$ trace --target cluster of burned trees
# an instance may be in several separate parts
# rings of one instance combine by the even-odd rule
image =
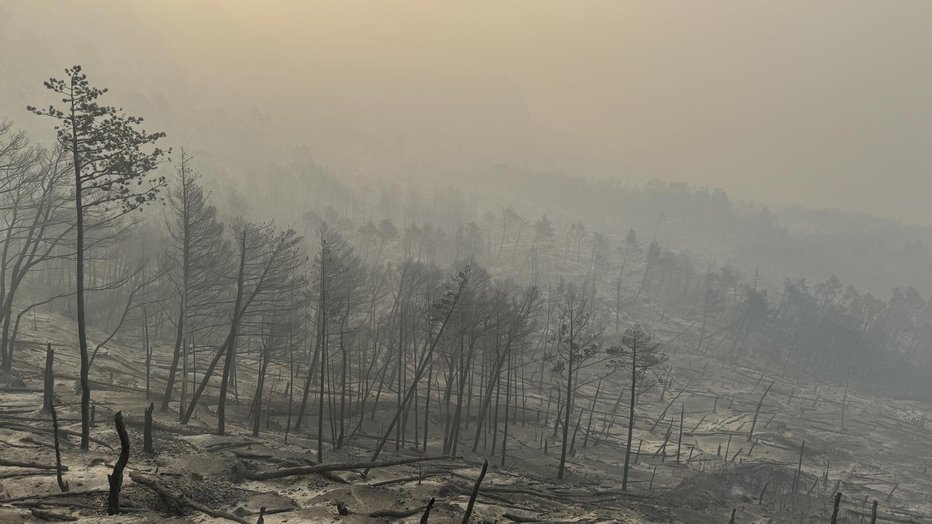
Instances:
[[[73,251],[72,233],[75,226],[66,208],[69,200],[67,190],[68,162],[62,149],[47,149],[32,145],[24,133],[15,131],[10,122],[0,122],[0,205],[2,245],[0,252],[0,343],[0,367],[7,372],[12,368],[15,344],[11,343],[14,326],[18,326],[20,318],[16,313],[41,300],[30,296],[22,298],[21,288],[29,284],[27,277],[37,269],[68,257]]]
[[[425,452],[436,441],[443,455],[455,456],[465,447],[507,461],[509,430],[545,405],[544,426],[553,421],[554,440],[561,442],[557,476],[563,478],[580,427],[587,443],[599,395],[617,398],[605,431],[627,412],[626,473],[638,398],[657,383],[655,375],[664,362],[658,342],[633,320],[636,314],[675,314],[689,320],[696,351],[736,358],[754,355],[819,370],[879,346],[907,360],[922,341],[921,319],[928,306],[913,290],[897,294],[888,303],[841,288],[836,279],[814,286],[788,281],[776,307],[768,302],[767,286],[756,277],[750,283],[730,268],[701,272],[693,257],[665,249],[656,239],[642,243],[633,229],[609,236],[578,221],[559,224],[544,216],[533,220],[508,207],[482,216],[465,200],[450,196],[441,222],[427,223],[385,198],[375,206],[386,218],[358,217],[332,208],[304,214],[304,233],[218,210],[196,171],[193,158],[182,151],[174,163],[176,174],[166,179],[154,173],[166,154],[155,145],[163,134],[143,132],[140,120],[97,102],[106,91],[92,87],[79,68],[72,68],[66,80],[46,83],[66,104],[35,112],[57,120],[59,146],[48,151],[33,147],[9,126],[0,127],[0,209],[4,239],[0,256],[0,353],[5,369],[12,367],[14,340],[24,314],[54,303],[76,319],[81,365],[83,447],[88,441],[91,366],[116,341],[139,348],[145,359],[146,393],[185,424],[201,413],[223,434],[229,421],[250,425],[254,434],[269,429],[315,435],[318,461],[360,435],[379,431],[373,462],[388,443]],[[596,393],[589,406],[580,405],[578,392],[596,383]],[[134,214],[160,197],[165,205]],[[401,216],[408,225],[399,228],[391,217]]]
[[[655,238],[641,239],[636,232],[611,226],[609,234],[577,220],[559,223],[545,216],[534,218],[507,206],[498,211],[479,211],[463,194],[452,191],[433,200],[416,201],[399,189],[385,188],[375,209],[385,217],[379,222],[358,216],[372,213],[356,209],[350,196],[344,201],[342,211],[331,209],[320,216],[340,216],[340,220],[332,222],[351,243],[364,247],[377,237],[375,230],[400,231],[399,236],[379,235],[379,260],[399,256],[448,264],[462,257],[472,257],[481,264],[521,282],[544,287],[562,275],[578,280],[587,278],[595,285],[601,306],[611,309],[615,333],[623,331],[625,320],[648,302],[663,316],[674,314],[696,325],[684,340],[697,338],[696,349],[730,358],[752,357],[769,359],[793,372],[817,372],[821,378],[844,380],[849,366],[873,368],[884,375],[902,377],[914,368],[930,366],[928,353],[919,351],[928,342],[929,301],[912,288],[895,289],[886,300],[841,284],[836,277],[813,283],[794,278],[783,285],[770,274],[766,279],[755,272],[744,274],[728,264],[717,266],[691,253],[668,249]],[[595,206],[607,205],[607,195],[626,194],[623,209],[646,205],[637,202],[637,197],[663,208],[685,209],[690,219],[677,219],[678,232],[683,222],[712,229],[734,220],[732,206],[722,192],[705,192],[674,184],[651,183],[639,190],[600,186],[587,188]],[[774,234],[773,218],[765,212],[741,228],[740,235]],[[644,229],[663,232],[664,241],[690,243],[661,217],[660,224],[648,224]],[[722,245],[719,250],[726,253],[734,246]],[[565,193],[579,192],[567,186]],[[637,216],[651,215],[646,209]]]
[[[783,373],[815,375],[822,379],[844,382],[856,368],[861,378],[870,376],[881,381],[897,376],[883,387],[907,380],[910,387],[922,387],[919,369],[929,369],[929,354],[920,350],[930,341],[927,325],[932,315],[932,306],[913,288],[894,288],[889,299],[883,300],[869,293],[863,293],[833,277],[817,282],[810,282],[805,279],[785,279],[782,286],[769,285],[757,273],[747,278],[727,265],[716,271],[697,271],[688,258],[662,249],[651,264],[656,275],[647,280],[648,292],[664,314],[676,314],[692,322],[695,338],[694,350],[730,359],[751,358],[781,369]]]

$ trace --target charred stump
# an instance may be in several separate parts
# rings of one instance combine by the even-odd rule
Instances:
[[[120,455],[114,466],[113,473],[108,475],[108,480],[110,488],[108,500],[108,515],[114,515],[120,513],[119,504],[119,499],[123,478],[123,473],[129,459],[130,447],[129,439],[123,419],[122,413],[119,410],[114,416],[115,426],[120,439],[121,447]]]
[[[431,510],[435,502],[435,498],[432,497],[428,503],[419,521],[419,524],[428,524]],[[876,501],[875,503],[875,509],[876,507]]]
[[[54,406],[50,404],[49,406],[51,413],[53,428],[53,438],[56,460],[56,468],[57,482],[62,493],[63,492],[69,492],[69,484],[63,480],[62,473],[63,469],[61,459],[58,425],[56,412]]]
[[[842,494],[843,493],[839,492],[835,494],[833,511],[831,517],[831,521],[830,519],[831,524],[837,524],[837,521]]]
[[[153,421],[154,403],[150,403],[150,406],[145,410],[144,429],[144,452],[150,454],[154,454],[155,452],[153,444],[153,438],[152,434],[153,430]]]
[[[461,524],[468,524],[471,514],[473,510],[476,498],[477,498],[481,483],[486,473],[488,465],[488,460],[485,460],[479,476],[474,486],[464,515]]]

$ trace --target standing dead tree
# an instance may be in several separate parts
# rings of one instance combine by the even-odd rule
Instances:
[[[417,390],[418,383],[425,373],[432,358],[435,350],[447,327],[465,288],[469,284],[471,270],[468,264],[465,269],[459,273],[455,279],[455,287],[446,291],[437,306],[442,319],[437,332],[423,352],[414,374],[410,385],[404,395],[399,407],[379,441],[371,459],[372,463],[376,461],[400,418],[402,413]]]
[[[603,329],[595,317],[595,300],[594,289],[588,281],[579,286],[573,283],[561,284],[561,301],[558,307],[558,318],[550,337],[555,341],[558,358],[557,367],[563,370],[563,387],[565,394],[562,425],[562,443],[558,475],[558,479],[562,479],[565,472],[566,456],[570,446],[570,421],[573,414],[575,392],[578,388],[575,384],[579,371],[587,361],[596,355],[601,349],[600,339]]]
[[[753,419],[752,424],[748,433],[747,441],[751,443],[754,433],[761,408],[766,397],[776,381],[772,381],[763,393],[760,400],[757,405]]]
[[[641,248],[634,229],[629,229],[625,237],[623,249],[623,254],[618,275],[615,284],[614,329],[616,333],[620,332],[620,320],[622,309],[622,305],[623,279],[629,255],[633,251],[637,251]]]
[[[177,369],[180,361],[183,369],[187,369],[187,349],[192,340],[202,330],[213,328],[219,322],[221,308],[228,305],[225,282],[229,267],[230,252],[229,243],[223,237],[223,226],[217,219],[217,210],[210,202],[209,195],[199,182],[199,176],[191,165],[191,157],[182,150],[175,181],[167,196],[167,207],[172,214],[166,218],[167,240],[168,248],[162,262],[175,291],[175,338],[165,391],[159,409],[167,412],[174,393]],[[187,389],[186,373],[182,373],[182,399],[179,405],[179,417],[184,413]]]
[[[631,458],[637,399],[639,395],[651,387],[658,381],[657,371],[668,358],[660,351],[661,345],[655,339],[637,323],[625,330],[620,346],[609,348],[608,352],[613,358],[612,365],[620,368],[629,367],[631,380],[628,424],[622,485],[623,490],[627,489]]]
[[[358,287],[361,278],[358,259],[344,237],[326,223],[321,223],[319,230],[319,251],[314,261],[315,270],[313,284],[317,298],[315,323],[316,329],[313,355],[305,381],[301,403],[293,429],[298,431],[304,423],[309,396],[314,378],[318,377],[318,461],[322,460],[323,449],[324,405],[327,383],[331,337],[331,331],[336,332],[341,354],[341,390],[339,419],[340,431],[338,436],[331,415],[332,435],[335,447],[341,446],[345,436],[345,416],[347,385],[347,372],[349,368],[348,351],[346,338],[350,316],[358,304],[360,298]]]
[[[235,279],[235,298],[230,318],[228,334],[212,358],[181,419],[182,424],[189,421],[220,360],[225,360],[222,371],[218,407],[218,433],[225,433],[225,405],[238,337],[243,323],[247,316],[261,310],[290,292],[295,285],[299,285],[298,269],[304,260],[297,254],[301,238],[292,230],[276,233],[271,224],[254,224],[240,220],[232,227],[238,254],[238,267]]]
[[[20,287],[35,270],[42,269],[53,261],[68,257],[67,245],[74,227],[73,221],[69,220],[68,169],[67,155],[62,148],[47,150],[31,146],[23,133],[14,131],[8,122],[0,121],[0,225],[0,316],[0,370],[9,371],[12,367],[14,346],[10,333],[14,307]]]
[[[491,403],[493,388],[499,383],[503,367],[508,359],[512,357],[512,353],[533,330],[533,318],[536,313],[539,302],[540,293],[535,286],[527,289],[523,296],[520,300],[513,299],[506,303],[504,317],[507,321],[507,332],[504,343],[494,358],[490,372],[486,379],[486,390],[479,408],[472,452],[476,452],[481,436],[484,423]]]
[[[153,418],[154,404],[150,403],[149,407],[146,408],[144,422],[144,453],[153,454],[155,453],[153,442]]]

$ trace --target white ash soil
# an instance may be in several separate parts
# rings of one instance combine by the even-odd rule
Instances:
[[[932,472],[925,471],[932,447],[929,404],[883,398],[849,389],[844,423],[841,427],[842,386],[805,384],[756,370],[749,362],[736,365],[687,352],[696,343],[687,336],[679,338],[670,361],[675,378],[661,397],[659,386],[639,398],[633,443],[642,449],[631,472],[629,491],[620,491],[627,420],[626,395],[612,424],[611,408],[626,383],[621,373],[607,379],[603,389],[613,394],[599,399],[589,432],[587,413],[597,386],[594,381],[579,389],[574,416],[583,413],[565,480],[556,481],[560,437],[553,438],[554,411],[545,425],[539,406],[546,406],[549,384],[527,383],[522,387],[522,406],[511,410],[504,467],[499,438],[494,456],[480,446],[477,454],[471,453],[474,421],[462,431],[456,458],[374,469],[364,478],[359,470],[260,481],[244,480],[233,471],[271,470],[310,464],[316,460],[316,418],[305,424],[313,429],[283,438],[287,407],[279,380],[267,430],[264,414],[257,438],[245,422],[255,385],[244,379],[255,366],[254,357],[238,356],[240,378],[228,401],[227,436],[215,436],[216,383],[209,387],[194,418],[186,427],[177,423],[177,398],[168,414],[158,410],[171,348],[156,347],[150,397],[156,404],[155,456],[142,453],[142,418],[146,405],[145,366],[138,348],[113,342],[98,355],[91,373],[96,418],[90,451],[79,452],[77,435],[62,436],[62,458],[72,496],[45,498],[59,492],[54,471],[0,466],[0,522],[34,521],[30,507],[90,522],[221,522],[194,510],[179,514],[147,487],[135,484],[128,476],[133,471],[150,474],[204,505],[254,522],[262,505],[267,508],[266,522],[418,522],[420,511],[407,518],[367,517],[372,511],[418,509],[435,497],[430,522],[459,522],[484,457],[490,464],[473,515],[474,522],[508,522],[515,517],[550,522],[726,522],[735,508],[737,522],[827,522],[834,492],[843,492],[842,522],[869,515],[871,500],[879,500],[881,522],[932,522]],[[55,357],[58,414],[62,430],[80,431],[79,398],[75,390],[78,362],[70,321],[56,317],[38,317],[34,331],[16,349],[14,374],[0,391],[0,459],[55,464],[50,418],[40,412],[45,340],[60,346]],[[384,391],[374,422],[366,415],[365,429],[339,451],[324,443],[325,462],[368,461],[375,444],[374,435],[391,417],[397,397]],[[131,457],[125,476],[122,501],[126,514],[106,516],[107,474],[111,472],[119,443],[112,421],[115,410],[124,412],[131,440]],[[392,438],[379,460],[423,455],[415,446],[413,424],[406,429],[406,445],[397,450]],[[433,401],[427,455],[439,454],[443,421]],[[775,382],[760,411],[753,440],[747,439],[757,403],[770,381]],[[669,317],[657,330],[678,333],[687,325]],[[801,472],[797,478],[800,445],[806,441]],[[339,516],[336,503],[343,502],[351,513]],[[684,407],[682,441],[679,430],[680,406]],[[354,413],[347,422],[349,432],[359,417]],[[669,430],[665,452],[658,452]]]

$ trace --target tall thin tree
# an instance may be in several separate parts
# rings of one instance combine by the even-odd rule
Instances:
[[[82,425],[81,450],[89,448],[90,404],[89,362],[85,305],[85,214],[97,210],[112,220],[155,200],[165,178],[149,176],[164,158],[166,152],[153,144],[165,136],[162,132],[148,132],[141,128],[143,118],[125,115],[120,108],[99,104],[98,99],[108,91],[91,85],[79,64],[65,70],[66,79],[62,80],[51,78],[45,82],[45,87],[60,96],[64,107],[60,109],[52,105],[44,109],[29,106],[29,110],[37,115],[50,117],[57,121],[55,128],[58,140],[71,154],[74,177],[74,197],[76,233],[75,267],[77,322],[80,357],[80,370]]]

